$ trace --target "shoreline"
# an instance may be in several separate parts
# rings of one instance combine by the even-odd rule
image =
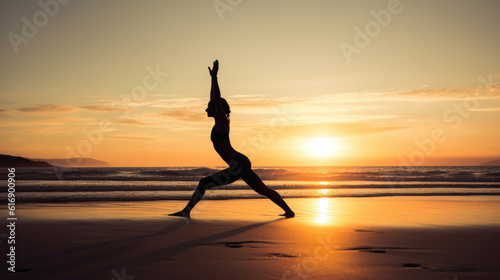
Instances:
[[[288,190],[278,189],[278,191],[284,199],[311,199],[324,198],[373,198],[396,197],[405,198],[420,198],[459,197],[495,197],[500,198],[500,190],[496,192],[458,193],[396,193],[374,194],[361,193],[359,194],[341,194],[331,195],[325,194],[325,189],[296,190],[303,193],[304,191],[315,192],[311,195],[290,195],[294,190]],[[158,197],[158,195],[147,195],[144,197],[126,197],[114,198],[117,196],[109,197],[90,198],[70,200],[62,199],[61,200],[49,198],[45,200],[27,200],[22,198],[21,192],[17,192],[17,199],[16,204],[36,204],[43,203],[52,204],[73,203],[126,202],[145,202],[188,201],[194,191],[190,190],[188,191],[182,191],[187,195],[183,196],[172,196]],[[244,194],[237,194],[240,196],[223,196],[226,190],[211,190],[211,192],[206,194],[202,199],[211,201],[238,200],[243,200],[266,199],[252,190],[246,190]],[[109,193],[117,194],[116,190]],[[130,194],[130,192],[125,193]]]
[[[500,197],[446,197],[312,198],[286,199],[297,216],[288,220],[278,216],[283,211],[267,199],[221,200],[202,200],[193,211],[191,220],[166,215],[182,208],[187,201],[111,202],[25,203],[16,210],[18,215],[16,267],[26,272],[10,273],[9,279],[110,279],[125,275],[136,276],[137,279],[410,279],[492,279],[500,277],[500,268],[496,268],[500,255]]]

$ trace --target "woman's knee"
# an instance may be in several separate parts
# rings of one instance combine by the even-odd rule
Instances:
[[[202,192],[206,191],[205,190],[204,185],[206,184],[207,178],[205,178],[207,177],[203,178],[200,180],[199,181],[197,189],[198,190]]]
[[[258,182],[259,183],[252,184],[251,187],[252,189],[258,193],[258,194],[263,195],[268,197],[273,194],[274,190],[266,186],[264,183]]]
[[[197,189],[202,192],[204,193],[205,191],[206,190],[212,187],[216,186],[216,185],[212,177],[203,177],[199,182]]]

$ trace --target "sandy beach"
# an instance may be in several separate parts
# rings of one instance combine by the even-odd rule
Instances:
[[[191,220],[166,215],[184,206],[185,201],[109,202],[52,203],[48,204],[19,203],[16,231],[16,273],[8,273],[5,264],[1,275],[2,279],[267,279],[498,279],[500,275],[498,264],[500,257],[500,198],[483,196],[470,197],[390,197],[368,198],[303,198],[286,200],[298,216],[292,219],[282,219],[280,209],[266,199],[224,200],[204,200],[193,211]]]

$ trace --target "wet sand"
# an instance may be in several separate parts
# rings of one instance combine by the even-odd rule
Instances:
[[[109,202],[50,203],[44,204],[25,203],[17,205],[16,242],[16,273],[7,273],[6,254],[2,253],[4,268],[0,275],[4,279],[265,279],[500,279],[500,241],[500,197],[470,196],[466,197],[389,197],[367,198],[299,198],[286,200],[297,216],[291,219],[280,218],[281,210],[267,199],[224,200],[204,200],[193,211],[191,220],[166,215],[182,208],[186,201]],[[3,251],[7,251],[5,239],[1,239]]]

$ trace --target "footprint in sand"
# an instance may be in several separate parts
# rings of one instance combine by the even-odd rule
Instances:
[[[289,258],[295,258],[299,256],[297,255],[293,255],[281,253],[272,253],[266,256],[271,257]]]
[[[356,232],[368,233],[372,233],[383,234],[386,232],[372,230],[358,229],[353,230]]]
[[[250,244],[267,243],[271,243],[273,242],[257,241],[243,241],[239,242],[219,242],[211,244],[211,245],[216,246],[225,246],[231,248],[240,248],[244,247],[257,248],[261,248],[258,246],[252,245]]]
[[[457,266],[444,266],[440,267],[424,266],[414,263],[405,263],[401,266],[406,267],[419,268],[434,272],[467,272],[476,271],[476,269],[467,267]]]
[[[410,263],[405,263],[401,266],[406,267],[421,267],[421,266],[420,264]]]
[[[470,272],[475,271],[478,269],[460,266],[451,266],[433,267],[426,267],[422,266],[422,269],[425,269],[429,271],[436,272],[452,272],[456,273],[463,272]]]
[[[375,247],[365,246],[361,246],[359,247],[354,247],[342,249],[338,249],[341,250],[356,250],[362,252],[379,253],[385,253],[389,250],[406,250],[410,248],[398,247]]]

